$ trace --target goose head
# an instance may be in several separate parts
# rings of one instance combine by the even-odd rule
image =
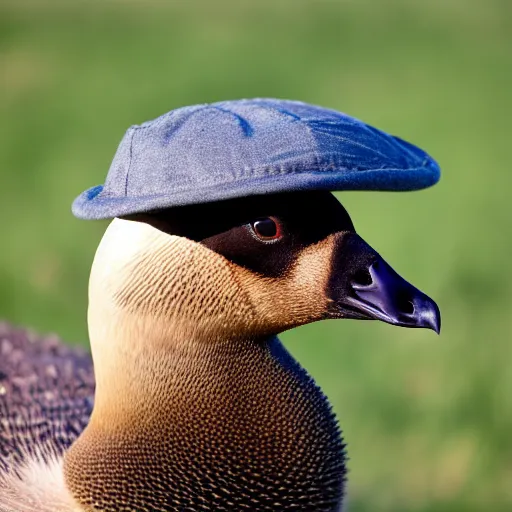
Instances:
[[[324,319],[375,319],[404,327],[424,327],[440,332],[439,310],[431,299],[400,277],[356,232],[348,213],[329,191],[309,191],[242,198],[167,209],[115,219],[108,228],[97,251],[90,276],[88,323],[97,384],[94,410],[88,427],[65,456],[64,473],[70,493],[83,510],[182,510],[295,510],[336,511],[342,500],[345,471],[344,447],[335,418],[324,395],[275,337],[282,331]]]

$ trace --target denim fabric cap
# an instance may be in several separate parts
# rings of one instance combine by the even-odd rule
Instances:
[[[437,163],[421,149],[396,137],[387,134],[345,114],[300,102],[271,99],[253,99],[220,102],[179,108],[141,125],[129,128],[119,146],[108,173],[105,184],[91,188],[75,199],[72,209],[75,216],[85,219],[101,219],[185,205],[210,202],[253,195],[304,190],[372,190],[403,191],[427,188],[438,181],[440,173]]]

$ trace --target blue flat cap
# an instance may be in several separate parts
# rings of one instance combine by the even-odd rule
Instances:
[[[396,137],[387,134],[343,113],[295,101],[268,99],[229,101],[185,107],[171,111],[154,120],[129,128],[119,146],[108,173],[105,184],[88,189],[75,199],[72,209],[75,216],[85,219],[102,219],[184,205],[210,202],[253,195],[304,190],[373,190],[402,191],[426,188],[438,181],[440,173],[438,164],[421,149]]]

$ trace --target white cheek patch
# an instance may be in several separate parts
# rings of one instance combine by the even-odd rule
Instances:
[[[41,457],[35,456],[21,466],[6,474],[0,475],[0,512],[82,512],[81,508],[77,505],[65,484],[63,469],[63,456],[53,457],[46,461]]]

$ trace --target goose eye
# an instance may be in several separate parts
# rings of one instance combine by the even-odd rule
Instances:
[[[260,219],[250,224],[253,231],[259,239],[268,241],[271,240],[276,240],[282,237],[280,226],[278,221],[271,217],[266,218]]]

